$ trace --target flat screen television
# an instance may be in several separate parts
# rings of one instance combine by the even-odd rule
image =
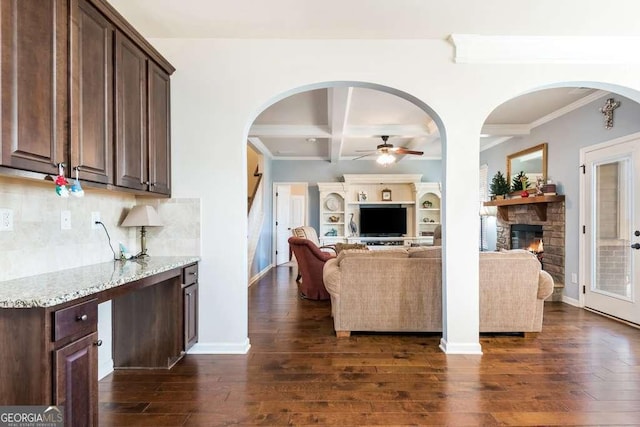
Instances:
[[[407,215],[405,207],[365,207],[361,206],[360,213],[360,235],[363,237],[399,237],[407,233]]]

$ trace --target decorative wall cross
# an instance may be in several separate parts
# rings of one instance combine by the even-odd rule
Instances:
[[[610,130],[613,126],[613,118],[614,110],[620,106],[620,102],[616,101],[612,98],[608,98],[604,106],[600,109],[601,113],[605,116],[605,128]]]

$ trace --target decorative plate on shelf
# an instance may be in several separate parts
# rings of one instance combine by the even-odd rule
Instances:
[[[340,208],[340,204],[338,200],[333,197],[331,197],[326,200],[325,204],[326,208],[330,211],[336,211]]]

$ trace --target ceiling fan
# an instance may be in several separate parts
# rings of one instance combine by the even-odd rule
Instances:
[[[414,155],[423,155],[422,151],[411,150],[405,147],[396,147],[392,144],[387,143],[389,136],[387,135],[382,135],[381,138],[383,143],[377,146],[375,151],[367,151],[367,154],[354,158],[355,160],[375,154],[378,154],[377,162],[385,167],[397,161],[395,155],[403,155],[407,154]]]

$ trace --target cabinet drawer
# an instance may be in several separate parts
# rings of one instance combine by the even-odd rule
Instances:
[[[183,271],[183,285],[186,286],[196,283],[197,283],[198,279],[198,264],[194,264],[184,268]]]
[[[98,306],[96,298],[89,301],[59,310],[54,312],[54,342],[73,335],[83,333],[90,333],[97,330],[97,310]]]

